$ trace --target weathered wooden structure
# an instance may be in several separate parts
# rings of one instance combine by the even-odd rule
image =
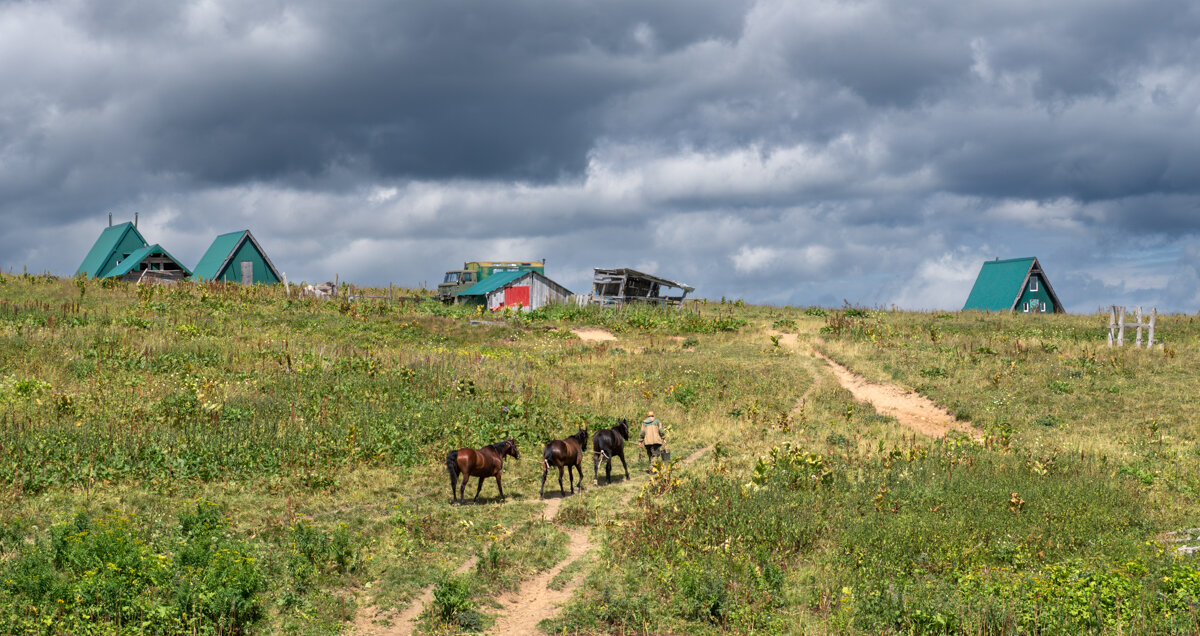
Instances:
[[[1114,305],[1110,307],[1108,329],[1107,343],[1109,347],[1116,346],[1120,347],[1124,345],[1125,337],[1125,330],[1127,326],[1136,328],[1136,334],[1135,347],[1141,347],[1143,340],[1143,328],[1149,329],[1145,345],[1148,350],[1154,345],[1154,339],[1157,313],[1156,308],[1152,308],[1148,321],[1144,322],[1142,306],[1136,306],[1136,322],[1130,324],[1126,322],[1124,305],[1119,307]]]
[[[491,311],[509,308],[525,311],[531,311],[552,303],[567,302],[571,295],[570,291],[537,271],[514,271],[493,274],[486,279],[456,294],[456,303],[485,305]]]
[[[249,285],[257,283],[274,284],[283,282],[283,278],[249,230],[243,230],[217,236],[193,270],[193,275],[196,279],[206,281],[225,281]]]
[[[962,310],[995,311],[1009,311],[1025,313],[1065,313],[1063,308],[1036,257],[988,261],[984,263]]]
[[[590,302],[594,304],[611,305],[634,303],[663,304],[680,304],[688,293],[695,291],[692,286],[628,268],[594,268],[593,284]],[[671,289],[678,290],[677,294],[668,293]]]

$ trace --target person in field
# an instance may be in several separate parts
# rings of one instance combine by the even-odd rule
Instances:
[[[665,440],[665,435],[661,421],[655,417],[654,411],[649,411],[641,426],[641,432],[639,440],[646,450],[648,459],[648,465],[652,467],[654,458],[657,456]]]

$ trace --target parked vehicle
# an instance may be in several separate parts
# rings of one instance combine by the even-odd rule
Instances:
[[[438,286],[438,298],[445,303],[452,303],[458,293],[486,279],[493,274],[504,272],[521,271],[534,271],[540,274],[544,275],[545,260],[537,261],[488,261],[466,262],[460,270],[447,271],[442,282]]]

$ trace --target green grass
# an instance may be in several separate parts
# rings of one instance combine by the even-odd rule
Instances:
[[[600,548],[558,578],[581,581],[569,605],[543,628],[566,633],[1177,633],[1197,631],[1192,609],[1200,596],[1200,569],[1165,540],[1167,532],[1199,525],[1200,431],[1192,421],[1200,374],[1200,323],[1188,316],[1159,316],[1159,350],[1106,349],[1101,317],[934,314],[748,306],[739,301],[700,303],[698,313],[643,307],[622,310],[561,306],[526,314],[488,315],[497,325],[470,325],[478,310],[435,303],[296,299],[275,288],[183,284],[170,289],[0,274],[0,570],[0,631],[60,633],[178,632],[324,634],[344,630],[361,605],[398,608],[435,583],[441,597],[421,625],[433,632],[485,628],[501,610],[492,599],[562,561],[568,527],[584,529]],[[663,419],[674,459],[714,444],[711,456],[649,477],[636,444],[626,450],[632,480],[594,488],[585,460],[585,491],[565,500],[556,519],[542,520],[540,449],[546,440],[640,418],[648,409]],[[915,388],[982,431],[985,441],[922,439],[840,388],[808,350],[815,347],[867,376]],[[505,464],[503,505],[489,480],[477,506],[450,506],[444,457],[453,447],[479,447],[511,436],[524,457]],[[582,343],[568,329],[588,325],[612,330],[618,342]],[[450,574],[472,556],[479,565],[459,578]],[[796,348],[770,334],[799,334]]]

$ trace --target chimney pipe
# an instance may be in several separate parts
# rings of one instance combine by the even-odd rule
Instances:
[[[135,219],[134,223],[135,229],[138,225],[138,214],[140,213],[135,212]]]
[[[112,227],[112,214],[110,211],[108,214],[108,226],[111,227]]]

